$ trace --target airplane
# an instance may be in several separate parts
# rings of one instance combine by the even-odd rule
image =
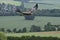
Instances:
[[[16,12],[22,13],[24,15],[32,15],[33,13],[31,12],[36,11],[37,11],[38,7],[38,4],[50,5],[54,5],[53,4],[45,3],[42,2],[41,4],[40,1],[36,1],[24,0],[20,0],[23,4],[26,3],[35,3],[36,4],[31,10],[24,12],[20,11],[22,10],[17,9]],[[41,1],[42,1],[43,0],[41,0]]]
[[[24,15],[32,15],[33,13],[33,11],[37,11],[38,9],[38,3],[36,3],[36,4],[31,10],[24,12],[23,12],[19,9],[17,8],[16,12],[22,13]]]

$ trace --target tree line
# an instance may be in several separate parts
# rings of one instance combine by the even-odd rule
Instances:
[[[8,29],[5,30],[4,28],[0,28],[0,31],[5,32],[11,33],[9,32],[19,33],[32,32],[38,32],[51,31],[60,31],[60,25],[52,25],[51,22],[48,22],[44,27],[42,31],[42,28],[40,26],[32,25],[31,28],[28,29],[30,29],[29,32],[25,26],[23,29],[18,29],[17,31],[17,28],[12,29],[14,30]]]
[[[60,40],[60,38],[56,37],[51,37],[53,36],[49,37],[45,37],[35,36],[24,36],[18,37],[10,36],[6,36],[5,33],[1,32],[0,33],[0,40]]]
[[[60,17],[60,9],[44,9],[40,10],[40,9],[33,15],[40,16],[51,16],[56,17]]]
[[[56,37],[51,37],[53,36],[48,37],[44,37],[36,36],[23,36],[19,37],[11,36],[6,36],[4,32],[0,32],[0,40],[60,40],[60,38]]]
[[[36,36],[38,37],[34,36],[24,36],[20,37],[7,37],[7,40],[60,40],[60,38],[54,37],[44,37]]]

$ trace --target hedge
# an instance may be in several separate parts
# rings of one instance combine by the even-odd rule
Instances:
[[[60,38],[54,37],[46,37],[34,36],[24,36],[20,37],[7,37],[7,40],[60,40]]]

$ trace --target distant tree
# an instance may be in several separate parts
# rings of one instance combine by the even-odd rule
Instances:
[[[30,32],[40,32],[41,30],[42,29],[38,26],[32,25],[31,30],[30,28]]]
[[[47,26],[51,26],[51,22],[49,22],[48,21]]]
[[[45,28],[45,31],[56,31],[56,29],[54,25],[51,25],[51,23],[49,21],[46,26],[45,24],[44,30]]]
[[[45,31],[50,31],[51,27],[51,23],[49,21],[46,26],[45,24],[44,30],[45,28]]]
[[[20,28],[17,32],[17,33],[21,33],[22,32]]]
[[[49,27],[46,25],[45,24],[44,29],[45,31],[49,31]]]
[[[22,31],[23,32],[27,32],[27,30],[25,26]]]
[[[51,26],[50,29],[50,31],[56,31],[56,30],[55,26]]]
[[[5,32],[5,28],[0,28],[0,31]]]
[[[12,31],[9,29],[6,30],[8,33]]]
[[[14,28],[13,31],[15,34],[17,32],[16,28]]]
[[[60,27],[58,27],[58,31],[60,31]]]

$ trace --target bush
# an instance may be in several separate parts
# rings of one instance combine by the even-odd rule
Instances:
[[[46,37],[34,36],[24,36],[20,37],[8,37],[8,40],[60,40],[60,38],[54,37]]]
[[[17,31],[16,27],[15,29],[14,27],[13,32],[16,33]]]
[[[21,33],[22,32],[20,28],[16,33]]]
[[[23,32],[27,32],[27,30],[25,26],[22,31]]]
[[[38,26],[32,25],[30,29],[30,32],[40,32],[41,30],[42,29]]]
[[[44,30],[47,31],[56,31],[55,25],[53,25],[49,22],[48,21],[47,25],[44,26]]]
[[[5,30],[9,33],[12,32],[10,29]]]
[[[0,31],[5,32],[5,28],[0,28]]]
[[[3,32],[0,32],[0,40],[7,40],[7,38]]]
[[[58,31],[60,31],[60,27],[58,27]]]

